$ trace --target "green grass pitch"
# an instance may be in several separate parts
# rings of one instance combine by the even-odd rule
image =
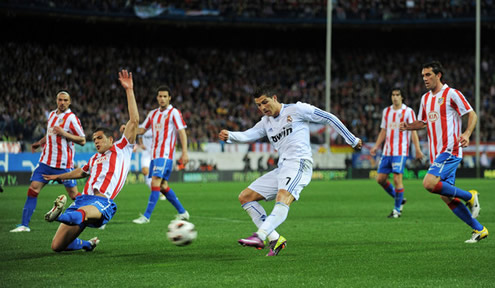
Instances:
[[[165,201],[159,201],[149,224],[137,225],[130,222],[144,211],[150,193],[144,184],[126,185],[117,198],[118,212],[104,230],[87,228],[80,237],[87,240],[97,235],[102,241],[93,252],[80,251],[56,253],[50,250],[51,239],[59,223],[45,223],[43,214],[50,209],[56,196],[66,192],[61,185],[50,185],[41,192],[30,226],[31,233],[8,233],[20,221],[27,190],[27,186],[9,187],[0,196],[0,287],[247,287],[253,286],[266,287],[495,287],[495,182],[489,180],[459,179],[456,186],[466,189],[475,188],[480,191],[481,214],[478,219],[494,234],[477,244],[465,244],[472,230],[459,220],[438,197],[425,191],[420,180],[405,181],[405,195],[408,200],[400,219],[387,219],[394,202],[373,180],[313,182],[302,192],[300,201],[292,204],[288,218],[277,230],[288,239],[288,247],[277,257],[264,257],[267,251],[238,246],[237,240],[255,231],[254,224],[238,203],[237,196],[249,183],[172,183],[172,187],[191,214],[191,220],[197,227],[198,239],[188,247],[176,247],[166,239],[166,227],[176,213],[172,206]],[[269,214],[274,202],[262,203]]]

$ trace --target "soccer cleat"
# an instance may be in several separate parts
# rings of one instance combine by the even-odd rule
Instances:
[[[277,256],[279,252],[287,246],[287,243],[286,238],[280,235],[278,239],[276,240],[271,241],[269,244],[270,250],[268,254],[265,256]]]
[[[30,232],[30,228],[27,226],[25,226],[21,224],[17,225],[15,229],[10,230],[10,232]]]
[[[394,208],[391,213],[389,213],[391,214],[386,217],[388,218],[399,218],[401,217],[401,213],[397,211]]]
[[[96,237],[89,239],[88,241],[91,245],[91,247],[89,248],[82,248],[87,251],[85,252],[90,252],[94,250],[97,245],[99,244],[100,240]]]
[[[482,227],[484,228],[480,231],[476,230],[473,230],[471,238],[465,241],[465,243],[476,243],[483,239],[488,237],[489,234],[487,229],[486,227]]]
[[[145,216],[141,214],[139,218],[133,220],[132,222],[138,224],[146,224],[150,222],[150,219],[146,218]]]
[[[67,200],[67,198],[65,195],[61,195],[57,197],[58,198],[54,201],[54,205],[52,209],[46,213],[44,217],[46,221],[51,222],[55,221],[59,216],[62,212]]]
[[[407,203],[407,199],[405,198],[404,197],[401,203],[400,210],[401,213],[403,209],[403,206]]]
[[[260,250],[261,249],[263,249],[265,245],[263,240],[260,239],[256,233],[253,233],[253,235],[247,238],[242,239],[238,240],[238,243],[243,246],[253,247]]]
[[[470,190],[468,191],[472,194],[472,198],[466,202],[466,206],[471,210],[472,218],[476,218],[479,216],[481,207],[480,209],[479,199],[479,195],[478,191],[474,190]]]
[[[184,213],[177,214],[175,218],[175,220],[184,220],[188,221],[190,217],[189,213],[187,212],[189,211],[185,211]]]
[[[160,192],[159,199],[160,200],[167,200],[165,195],[161,193]]]
[[[103,230],[105,230],[106,226],[106,224],[101,225],[98,229]]]

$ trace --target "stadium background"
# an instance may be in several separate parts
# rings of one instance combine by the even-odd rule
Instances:
[[[259,84],[274,84],[284,102],[304,101],[325,109],[325,1],[171,1],[165,2],[135,1],[47,1],[0,1],[2,39],[0,46],[1,68],[0,83],[3,94],[0,101],[0,133],[2,140],[0,159],[0,179],[3,185],[27,184],[30,170],[36,165],[39,153],[30,153],[30,144],[45,134],[47,111],[55,109],[55,93],[62,89],[70,92],[73,99],[71,108],[81,120],[89,141],[94,127],[102,125],[117,129],[127,114],[116,72],[123,68],[133,71],[141,119],[155,106],[154,90],[159,84],[166,83],[174,90],[172,104],[181,110],[188,126],[189,145],[193,160],[181,173],[175,173],[175,181],[251,180],[268,168],[267,159],[276,154],[264,143],[231,147],[218,143],[216,135],[221,128],[244,130],[252,126],[260,117],[249,94]],[[349,149],[342,146],[343,139],[332,134],[330,151],[324,144],[323,128],[315,126],[311,137],[318,169],[324,169],[316,179],[343,178],[373,178],[377,160],[366,153],[378,135],[382,109],[390,104],[388,93],[391,87],[398,86],[405,90],[406,103],[417,111],[420,97],[425,91],[420,75],[421,64],[432,59],[439,59],[447,70],[445,79],[449,85],[462,91],[474,107],[475,10],[472,1],[333,1],[331,113],[338,116],[356,135],[368,143],[362,153],[352,155]],[[495,11],[492,1],[486,0],[482,2],[481,95],[480,126],[482,177],[494,178],[495,130],[495,74],[492,38],[494,34]],[[466,153],[464,168],[459,170],[460,177],[476,175],[473,145]],[[409,161],[406,177],[420,178],[427,164]],[[93,143],[89,142],[83,147],[76,146],[81,165],[94,151]],[[139,171],[139,154],[135,154],[133,171]],[[424,131],[419,135],[425,150],[426,136]],[[248,167],[243,160],[247,153],[249,158]]]

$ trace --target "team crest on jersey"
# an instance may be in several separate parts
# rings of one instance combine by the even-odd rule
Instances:
[[[289,116],[287,116],[287,121],[288,123],[292,122],[292,118],[289,114]]]
[[[445,100],[445,98],[441,97],[440,98],[439,97],[437,101],[438,103],[440,105],[444,104]]]
[[[64,120],[63,118],[59,118],[58,123],[61,124],[65,121]]]
[[[108,160],[108,158],[106,155],[102,157],[97,159],[96,158],[95,164],[102,164],[100,163],[104,162]]]
[[[438,120],[440,118],[439,113],[436,112],[436,111],[432,111],[428,113],[428,119],[430,122],[434,122]]]

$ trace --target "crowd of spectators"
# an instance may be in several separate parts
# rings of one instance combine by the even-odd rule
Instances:
[[[86,1],[74,0],[8,0],[8,2],[18,5],[54,9],[64,9],[88,11],[92,11],[97,14],[106,13],[133,13],[135,5],[150,5],[163,8],[165,14],[177,13],[182,10],[181,15],[199,16],[204,14],[194,12],[206,10],[216,12],[215,16],[226,18],[326,18],[326,0],[188,0],[161,1],[157,0],[90,0]],[[475,1],[457,0],[333,0],[333,16],[339,20],[378,20],[429,19],[471,18],[475,16]],[[481,11],[483,16],[495,16],[495,6],[493,0],[481,0]]]
[[[56,93],[60,90],[67,90],[72,98],[72,109],[80,119],[89,141],[92,131],[98,126],[106,126],[116,130],[127,118],[125,95],[117,80],[117,72],[124,67],[133,72],[138,106],[143,122],[147,112],[156,107],[156,88],[163,83],[172,87],[172,104],[182,111],[192,149],[200,149],[201,143],[218,141],[217,134],[223,127],[232,130],[244,130],[252,126],[261,118],[250,94],[257,85],[272,84],[279,92],[280,100],[285,103],[300,101],[307,102],[325,109],[325,53],[324,49],[277,48],[269,49],[200,47],[179,49],[159,47],[141,47],[110,45],[16,42],[1,42],[0,47],[0,84],[2,92],[0,99],[0,135],[5,139],[32,142],[40,139],[45,134],[47,114],[56,108]],[[421,95],[426,91],[420,75],[421,64],[431,59],[416,51],[396,51],[392,49],[334,49],[332,61],[331,112],[338,116],[354,133],[365,141],[375,141],[379,131],[382,109],[390,104],[389,91],[391,87],[402,87],[405,92],[405,102],[417,111]],[[481,141],[495,141],[495,58],[487,49],[482,52],[481,107],[480,115]],[[444,78],[450,86],[459,89],[474,106],[474,56],[464,51],[438,53],[436,58],[444,64],[447,72]],[[315,142],[323,142],[323,136],[317,133],[311,138]],[[340,136],[332,140],[338,144],[343,143]]]

